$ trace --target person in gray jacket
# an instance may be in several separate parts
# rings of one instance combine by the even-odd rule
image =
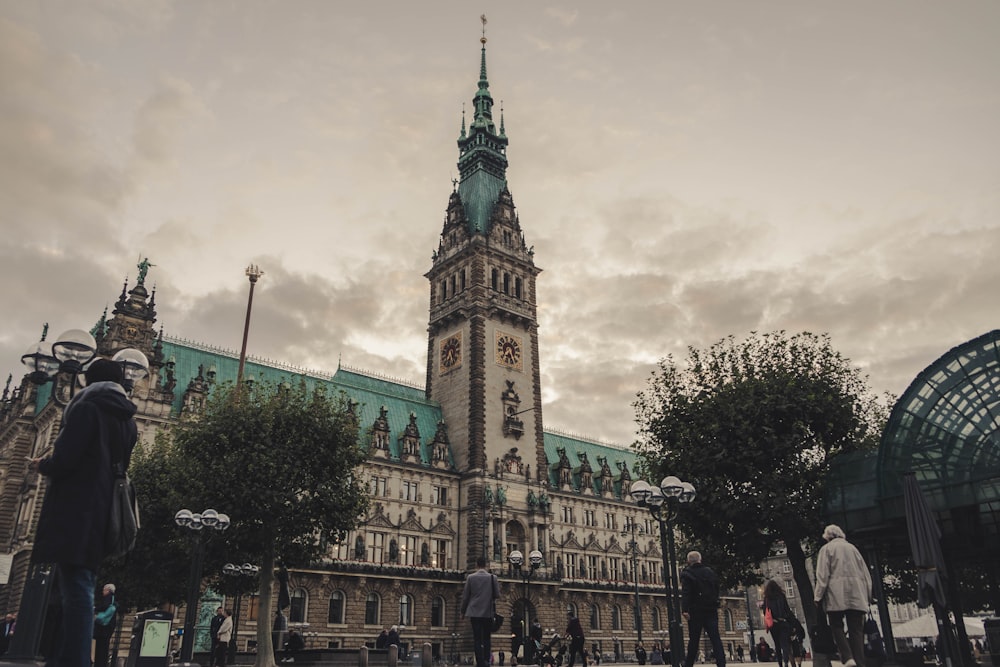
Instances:
[[[824,529],[823,537],[827,542],[820,550],[817,557],[816,572],[815,602],[827,615],[832,634],[845,667],[865,667],[863,622],[872,600],[872,580],[865,562],[858,549],[848,542],[844,532],[839,526],[831,524]],[[847,626],[846,636],[844,629],[845,618]]]
[[[499,583],[496,576],[487,571],[485,557],[478,557],[476,563],[477,571],[468,575],[464,586],[461,605],[461,613],[470,619],[473,634],[476,662],[476,667],[490,667],[491,657],[491,639],[493,618],[495,611],[494,602],[500,595]]]

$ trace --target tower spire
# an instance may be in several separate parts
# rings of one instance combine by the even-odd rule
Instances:
[[[468,231],[473,234],[486,233],[489,229],[491,212],[506,184],[506,173],[507,163],[506,152],[508,140],[502,128],[498,128],[493,119],[492,112],[494,101],[489,90],[486,62],[486,15],[480,17],[482,24],[480,73],[476,92],[473,99],[473,116],[465,133],[465,119],[463,110],[463,130],[458,141],[460,185],[458,191],[468,219]]]

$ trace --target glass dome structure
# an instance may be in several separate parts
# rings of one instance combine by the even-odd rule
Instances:
[[[913,472],[940,525],[945,548],[975,561],[994,558],[1000,553],[1000,330],[994,330],[948,351],[919,374],[895,404],[876,452],[858,453],[839,459],[834,467],[826,506],[832,521],[839,523],[850,534],[885,535],[904,522],[902,539],[906,540],[903,498],[903,474]]]

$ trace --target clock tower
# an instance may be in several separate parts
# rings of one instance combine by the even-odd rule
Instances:
[[[508,140],[501,111],[499,126],[494,122],[493,105],[487,78],[485,36],[482,41],[480,74],[468,130],[464,113],[459,138],[459,178],[454,181],[437,250],[433,254],[432,268],[425,274],[431,284],[428,334],[427,397],[440,403],[459,472],[477,475],[492,471],[497,462],[514,449],[530,467],[531,480],[543,479],[547,473],[543,441],[536,303],[536,278],[540,270],[534,265],[532,248],[527,247],[506,178]]]

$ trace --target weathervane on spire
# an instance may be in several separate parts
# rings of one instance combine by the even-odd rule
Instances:
[[[487,18],[485,14],[482,14],[480,18],[482,23],[482,34],[481,43],[485,45],[487,38],[485,37],[485,33],[487,21]]]

